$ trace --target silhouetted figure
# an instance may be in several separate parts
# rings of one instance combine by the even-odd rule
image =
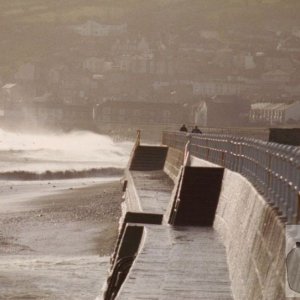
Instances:
[[[203,132],[197,127],[199,126],[195,126],[192,130],[192,133],[197,133],[201,134]]]
[[[183,124],[180,129],[180,131],[185,132],[187,132],[188,131],[186,126],[184,125],[186,124]]]

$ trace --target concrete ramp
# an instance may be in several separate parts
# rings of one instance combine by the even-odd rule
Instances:
[[[212,228],[198,227],[179,227],[175,228],[155,225],[145,225],[144,234],[145,239],[140,246],[139,253],[131,267],[126,278],[115,299],[122,300],[139,300],[143,299],[176,300],[188,299],[193,300],[232,300],[231,285],[226,258],[226,252],[219,236]]]
[[[135,150],[129,169],[129,170],[142,171],[147,171],[162,170],[164,167],[165,162],[168,150],[168,147],[162,146],[149,146],[139,145]]]

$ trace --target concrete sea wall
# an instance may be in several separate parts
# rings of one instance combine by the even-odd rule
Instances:
[[[184,156],[183,152],[177,149],[169,147],[165,163],[164,168],[164,172],[174,181],[175,181],[178,174],[182,165]]]
[[[276,212],[255,189],[249,181],[239,174],[226,169],[224,174],[221,192],[214,223],[214,228],[221,234],[226,248],[233,293],[235,299],[251,300],[256,299],[275,300],[285,299],[284,293],[285,289],[285,229],[284,224],[278,216]],[[169,148],[165,169],[171,178],[175,178],[179,168],[179,162],[183,156],[182,152],[173,148]],[[216,166],[206,161],[193,157],[191,159],[191,165],[196,166]]]
[[[273,209],[268,205],[262,197],[248,181],[239,174],[226,170],[224,175],[222,188],[214,224],[215,229],[220,233],[223,238],[227,251],[228,262],[230,267],[230,274],[232,282],[233,292],[235,299],[284,299],[285,279],[285,233],[284,226]]]

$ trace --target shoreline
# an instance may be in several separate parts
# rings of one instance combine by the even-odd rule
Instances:
[[[19,295],[35,295],[39,289],[39,297],[29,299],[74,299],[75,291],[81,285],[87,296],[81,295],[79,299],[90,299],[91,294],[95,298],[99,295],[108,265],[109,255],[111,255],[118,232],[118,223],[121,213],[122,192],[120,182],[115,179],[114,181],[98,183],[91,181],[89,186],[65,186],[54,193],[31,198],[17,203],[18,210],[12,204],[11,210],[0,212],[0,265],[5,266],[0,272],[1,281],[5,282],[4,292],[0,286],[0,299],[21,299]],[[77,281],[68,283],[65,278],[60,284],[57,280],[57,276],[66,276],[72,281],[74,269],[79,274]],[[40,276],[44,278],[39,287],[35,287],[34,279]],[[48,280],[54,287],[42,287]],[[14,278],[17,278],[21,285],[16,287]],[[66,266],[65,270],[61,270],[62,265]],[[43,298],[40,293],[44,293]]]
[[[0,254],[5,253],[13,253],[17,254],[20,250],[24,254],[25,248],[31,249],[35,252],[44,252],[46,245],[49,253],[49,244],[47,240],[47,234],[53,243],[61,241],[66,249],[62,252],[62,246],[52,250],[69,254],[76,249],[79,254],[82,247],[79,243],[75,243],[70,240],[70,234],[74,234],[77,238],[81,237],[86,245],[84,252],[97,242],[99,255],[109,255],[112,249],[112,237],[117,235],[118,221],[121,214],[121,192],[120,181],[112,181],[99,183],[95,182],[90,182],[90,186],[76,186],[73,181],[68,183],[47,194],[41,194],[31,197],[30,193],[23,199],[19,199],[20,195],[18,193],[18,198],[8,204],[9,201],[5,201],[6,210],[0,212]],[[19,250],[13,246],[18,244],[25,245]],[[81,236],[85,230],[89,233],[85,236]],[[67,231],[69,237],[63,237]],[[50,190],[54,183],[51,181]],[[53,238],[54,232],[58,234]],[[42,193],[42,191],[37,191],[37,193]],[[89,184],[85,182],[81,184]],[[70,242],[70,246],[66,245]]]
[[[32,204],[37,200],[42,203],[48,196],[59,195],[65,194],[75,189],[95,186],[96,185],[101,185],[107,182],[114,182],[121,179],[118,177],[93,177],[89,178],[77,178],[67,179],[45,180],[35,180],[31,181],[23,180],[0,180],[0,214],[3,213],[33,210]]]

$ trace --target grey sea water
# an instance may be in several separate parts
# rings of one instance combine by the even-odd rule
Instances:
[[[51,300],[62,299],[76,299],[81,300],[90,299],[94,299],[101,294],[101,288],[105,280],[107,274],[109,257],[94,256],[96,255],[72,257],[62,256],[52,256],[16,255],[14,256],[7,256],[0,258],[0,299],[7,300],[11,299],[38,300],[47,299]]]
[[[95,169],[99,170],[113,168],[123,169],[126,165],[131,147],[131,143],[124,142],[116,143],[109,137],[89,132],[53,133],[36,134],[26,133],[13,133],[0,129],[0,174],[10,173],[19,175],[34,174],[45,174],[55,177],[47,183],[48,179],[43,181],[31,180],[8,180],[2,177],[0,179],[0,218],[6,214],[21,214],[32,208],[26,208],[26,202],[33,198],[58,193],[65,190],[83,187],[111,180],[115,180],[109,172],[105,172],[97,178],[86,178],[67,179],[67,176],[60,180],[54,176],[64,171],[68,175],[88,170]],[[101,295],[101,288],[107,275],[109,258],[92,254],[76,255],[52,255],[50,250],[49,255],[38,253],[23,254],[19,252],[15,255],[0,251],[0,293],[0,299],[11,300],[48,299],[52,300],[69,299],[95,299]],[[34,233],[27,233],[31,240]],[[87,175],[95,176],[92,172]],[[0,243],[1,241],[1,227],[0,229]],[[42,231],[39,235],[43,235]]]

